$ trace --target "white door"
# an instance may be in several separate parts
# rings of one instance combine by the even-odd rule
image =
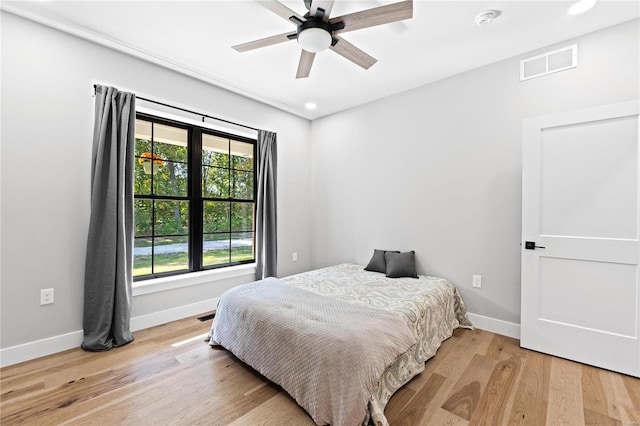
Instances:
[[[640,377],[640,339],[639,234],[640,230],[639,119],[639,103],[635,101],[528,119],[523,121],[523,154],[521,347]]]

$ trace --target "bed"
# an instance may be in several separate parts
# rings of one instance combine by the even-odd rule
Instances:
[[[310,415],[316,424],[347,425],[371,424],[388,425],[383,411],[392,394],[425,368],[425,363],[457,327],[473,328],[466,316],[466,308],[456,288],[445,279],[421,275],[417,278],[386,278],[384,273],[366,271],[362,265],[342,264],[278,279],[271,278],[235,287],[221,297],[209,336],[210,345],[223,347],[289,393]]]

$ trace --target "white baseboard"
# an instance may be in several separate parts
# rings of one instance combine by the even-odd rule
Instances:
[[[148,328],[191,316],[215,310],[219,301],[219,297],[217,298],[209,299],[191,304],[153,313],[139,316],[131,318],[130,327],[132,332]]]
[[[44,356],[64,351],[70,349],[79,347],[83,340],[83,331],[79,330],[61,335],[51,337],[6,348],[0,350],[0,367],[4,367]]]
[[[64,351],[70,349],[78,348],[81,344],[83,340],[83,331],[80,330],[72,332],[6,348],[0,350],[0,367],[4,367],[26,361]],[[141,330],[191,316],[214,310],[218,304],[219,298],[214,298],[195,303],[131,318],[130,327],[132,332]]]
[[[476,328],[517,339],[520,339],[520,325],[518,324],[480,315],[471,313],[467,313],[467,317]]]

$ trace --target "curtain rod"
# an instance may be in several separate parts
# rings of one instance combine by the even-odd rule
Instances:
[[[159,105],[178,110],[192,114],[197,115],[202,117],[203,123],[205,117],[222,122],[242,127],[256,131],[261,130],[250,126],[220,118],[216,117],[190,110],[180,107],[175,106],[162,102],[150,99],[144,97],[138,96],[134,94],[136,98],[141,100]],[[93,87],[95,92],[98,85],[94,83]]]

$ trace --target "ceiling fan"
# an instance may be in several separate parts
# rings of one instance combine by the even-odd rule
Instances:
[[[335,1],[331,0],[304,0],[305,6],[309,12],[302,16],[276,0],[255,0],[260,4],[281,17],[293,23],[297,28],[295,32],[284,33],[233,46],[236,51],[243,52],[297,39],[302,49],[297,71],[296,78],[308,78],[316,54],[328,48],[354,63],[365,69],[369,69],[377,60],[344,39],[339,35],[346,32],[394,22],[412,18],[413,10],[413,0],[406,0],[332,18],[328,17]]]

